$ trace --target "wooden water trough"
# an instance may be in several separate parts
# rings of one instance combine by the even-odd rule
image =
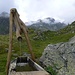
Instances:
[[[12,61],[9,68],[9,72],[8,75],[49,75],[49,73],[47,72],[39,65],[31,59],[29,57],[25,57],[21,56]]]

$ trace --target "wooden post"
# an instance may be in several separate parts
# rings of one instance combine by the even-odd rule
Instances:
[[[26,28],[24,23],[20,20],[21,24],[21,27],[24,33],[28,46],[31,56],[33,61],[36,61],[33,53],[32,48],[28,35]]]
[[[21,28],[24,33],[28,46],[31,56],[33,61],[36,61],[34,55],[32,51],[32,47],[29,39],[27,31],[26,26],[21,20],[19,17],[18,12],[16,12],[16,16],[15,14],[18,24],[20,25],[20,30]]]
[[[27,31],[26,26],[21,20],[18,15],[18,13],[16,13],[16,18],[19,23],[20,27],[24,33],[28,46],[31,56],[33,61],[36,61],[34,55],[32,51],[32,47],[29,39]]]
[[[7,58],[6,71],[6,75],[8,75],[9,67],[11,59],[12,46],[12,32],[13,20],[13,14],[11,9],[10,12],[10,23],[9,36],[9,49]]]
[[[17,19],[15,14],[14,22],[16,27],[16,36],[19,41],[21,39],[23,38],[21,37],[21,29],[19,25],[19,23]],[[16,13],[15,13],[16,14]]]

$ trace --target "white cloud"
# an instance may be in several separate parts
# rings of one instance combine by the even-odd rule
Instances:
[[[14,0],[10,1],[12,0],[0,0],[0,13],[4,11],[9,12],[11,8],[15,7]]]
[[[48,17],[52,17],[58,20],[64,21],[64,22],[68,23],[69,22],[70,23],[75,20],[75,0],[15,0],[11,1],[11,0],[5,1],[7,0],[3,1],[5,0],[1,0],[0,3],[1,4],[0,7],[0,11],[5,11],[3,10],[7,11],[12,7],[16,7],[21,17],[21,18],[24,22],[29,21],[33,21],[38,19],[42,19]],[[10,3],[7,2],[9,1]]]
[[[75,10],[74,8],[75,6],[74,7],[75,0],[15,0],[15,2],[19,11],[20,11],[22,15],[21,14],[21,18],[26,18],[24,19],[25,21],[36,20],[40,18],[53,17],[59,20],[67,22],[71,22],[74,18],[75,19],[74,17],[75,15],[74,16]]]

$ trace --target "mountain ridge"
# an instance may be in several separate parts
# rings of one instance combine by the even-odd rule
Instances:
[[[36,21],[30,21],[32,22],[28,25],[29,24],[25,23],[26,24],[28,28],[32,28],[32,29],[45,31],[49,30],[52,31],[56,31],[61,29],[67,26],[66,25],[66,24],[62,22],[57,21],[53,18],[48,17],[44,19],[40,19]],[[9,32],[9,13],[5,12],[2,12],[0,15],[0,34],[8,34]],[[28,21],[28,23],[29,23],[29,22]]]
[[[4,13],[3,11],[0,15],[0,17],[9,18],[9,13],[8,13],[4,11]]]
[[[41,19],[40,19],[36,21],[30,21],[32,22],[28,24],[26,23],[27,24],[29,28],[34,28],[35,30],[39,29],[37,30],[48,31],[46,30],[56,31],[65,27],[67,25],[65,23],[57,21],[53,18],[47,17],[49,18]]]

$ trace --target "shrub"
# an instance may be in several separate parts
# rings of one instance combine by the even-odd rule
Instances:
[[[52,66],[48,66],[50,67],[46,67],[45,70],[52,75],[57,75],[57,73],[53,68]]]

